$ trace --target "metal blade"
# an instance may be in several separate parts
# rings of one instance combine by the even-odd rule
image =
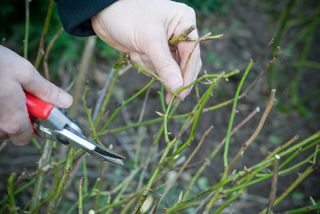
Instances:
[[[124,166],[124,162],[123,161],[124,157],[108,150],[107,149],[100,146],[86,138],[85,136],[74,133],[72,131],[65,129],[61,129],[63,130],[55,130],[55,133],[58,141],[66,142],[67,141],[72,144],[76,146],[80,147],[92,154],[102,158],[107,161],[111,162],[118,165]]]
[[[109,162],[122,166],[124,166],[124,163],[122,159],[110,157],[111,156],[104,155],[100,153],[99,154],[98,152],[94,154],[100,157]]]

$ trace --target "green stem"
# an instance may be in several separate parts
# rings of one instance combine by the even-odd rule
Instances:
[[[14,172],[13,175],[12,173],[8,179],[8,186],[7,190],[8,188],[9,204],[9,213],[12,214],[16,213],[15,209],[15,205],[14,190],[14,183],[16,174]]]
[[[62,193],[64,190],[65,185],[70,175],[72,167],[73,160],[75,152],[75,149],[71,147],[67,157],[67,160],[64,167],[64,171],[60,181],[58,182],[57,187],[54,191],[53,194],[52,198],[50,201],[48,208],[48,213],[55,213],[58,206],[60,202],[61,196],[62,198]]]
[[[215,158],[218,153],[223,146],[225,142],[225,137],[211,152],[208,160],[205,160],[205,163],[201,165],[201,166],[194,176],[193,176],[191,181],[188,186],[186,193],[184,195],[183,199],[187,199],[193,186],[195,185],[195,183],[199,177],[205,169],[210,162],[211,161]],[[231,132],[231,136],[235,134],[240,128],[246,124],[259,112],[259,108],[257,108],[252,112],[237,125]]]
[[[83,178],[81,178],[79,184],[79,197],[78,202],[79,200],[78,204],[79,202],[78,209],[78,214],[83,214],[83,191],[82,193],[83,185]]]
[[[284,32],[285,31],[288,19],[289,16],[293,8],[296,1],[297,0],[288,0],[285,8],[281,12],[275,33],[273,45],[272,49],[273,53],[272,56],[276,52],[280,43],[280,41]],[[275,66],[273,65],[271,66],[270,67],[270,71],[268,76],[269,82],[269,87],[272,88],[276,88],[275,71]]]
[[[36,182],[32,198],[31,205],[32,206],[30,206],[32,210],[37,206],[41,198],[42,191],[43,187],[43,182],[44,178],[41,174],[41,170],[49,163],[51,157],[52,145],[53,142],[46,140],[46,141],[41,158],[40,158],[38,166],[38,170],[39,172],[36,178]]]
[[[151,79],[145,86],[129,98],[126,100],[117,108],[116,109],[105,124],[104,125],[98,133],[97,137],[98,137],[104,134],[104,133],[108,128],[113,120],[114,120],[117,115],[121,110],[122,108],[132,101],[137,97],[143,93],[153,84],[155,80],[153,79]]]
[[[44,26],[42,31],[40,39],[39,46],[37,53],[36,59],[34,65],[36,69],[39,69],[40,67],[41,61],[44,55],[44,46],[45,40],[47,36],[49,29],[51,18],[52,11],[54,4],[54,0],[50,0],[49,2],[48,9],[46,15]],[[29,0],[25,0],[27,1]]]
[[[295,214],[310,213],[317,213],[320,209],[320,204],[316,204],[318,205],[312,205],[299,208],[291,210],[285,211],[284,214]]]
[[[235,194],[223,203],[215,212],[217,214],[219,214],[228,206],[234,201],[238,199],[242,193],[242,192],[242,191]]]
[[[203,110],[205,105],[209,99],[218,81],[222,76],[220,76],[220,78],[215,79],[211,84],[201,99],[199,105],[198,109],[196,110],[196,114],[194,115],[194,119],[192,125],[191,131],[188,138],[185,143],[180,146],[169,158],[170,159],[174,157],[180,153],[188,146],[192,143],[199,120],[201,114]]]
[[[166,111],[163,117],[163,121],[164,133],[164,138],[166,143],[169,143],[170,142],[169,138],[168,125],[168,116],[172,107],[175,97],[176,96],[172,96],[169,103]]]
[[[313,165],[311,165],[301,174],[299,176],[282,194],[275,200],[274,205],[277,205],[285,198],[307,177],[315,170],[315,166]]]
[[[30,10],[29,6],[30,4],[30,0],[25,0],[25,30],[24,39],[23,44],[24,42],[24,48],[23,55],[25,59],[28,59],[28,50],[29,34],[30,17]]]
[[[115,86],[119,76],[120,66],[117,64],[115,64],[112,69],[111,73],[108,75],[111,75],[107,78],[112,78],[112,79],[107,89],[107,91],[102,103],[101,107],[100,108],[97,116],[95,119],[95,125],[97,128],[101,120],[102,117],[103,119],[103,115],[105,112],[112,94],[113,90]]]
[[[238,98],[240,94],[241,89],[244,83],[253,64],[253,61],[251,61],[247,67],[243,75],[237,88],[235,96],[233,102],[232,110],[231,115],[229,121],[226,137],[226,142],[224,148],[223,161],[224,159],[224,167],[227,167],[228,165],[228,158],[229,148],[231,137],[231,132],[233,125],[236,112],[237,102],[238,102]]]
[[[187,200],[182,201],[177,204],[173,207],[167,209],[167,213],[175,213],[179,211],[180,210],[185,209],[192,206],[192,204],[199,200],[206,195],[211,193],[228,184],[231,182],[236,180],[244,176],[249,176],[251,173],[258,174],[255,172],[258,172],[264,169],[270,165],[276,158],[277,157],[273,156],[263,161],[248,169],[243,169],[245,170],[240,171],[233,175],[231,175],[222,180],[218,183],[199,193],[192,198]],[[316,132],[316,133],[297,144],[278,154],[281,158],[295,151],[299,148],[304,146],[320,137],[320,131]],[[314,145],[315,146],[320,142],[316,141]],[[244,178],[246,181],[246,177]]]

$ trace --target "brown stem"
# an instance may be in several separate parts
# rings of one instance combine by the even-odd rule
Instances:
[[[273,173],[271,189],[269,196],[268,209],[272,214],[272,210],[273,206],[276,196],[278,180],[279,172],[279,160],[276,159],[274,162],[273,169]]]
[[[170,39],[168,43],[169,43],[170,47],[171,46],[177,45],[177,44],[186,40],[188,35],[197,27],[194,26],[190,26],[189,28],[185,30],[182,34]]]
[[[161,196],[160,201],[161,202],[162,200],[170,190],[176,181],[180,176],[182,173],[186,168],[194,156],[199,150],[204,142],[205,139],[209,134],[212,131],[213,127],[214,126],[210,126],[201,137],[201,138],[195,149],[193,151],[189,157],[182,166],[179,170],[175,177],[166,188],[164,192]]]
[[[49,43],[44,55],[44,59],[43,63],[44,69],[45,78],[48,79],[49,79],[50,75],[48,63],[48,57],[53,46],[56,41],[59,37],[63,31],[63,28],[60,28],[56,33]]]
[[[250,137],[242,146],[230,164],[227,168],[227,174],[231,171],[238,162],[239,160],[243,155],[247,149],[254,141],[257,137],[261,131],[271,110],[273,106],[275,99],[275,95],[276,91],[274,88],[271,92],[271,94],[265,110],[258,125],[256,129]]]
[[[208,40],[208,39],[211,35],[211,32],[210,32],[205,35],[201,37],[195,41],[193,46],[192,49],[188,55],[187,59],[183,66],[182,65],[182,70],[185,70],[187,66],[188,65],[193,53],[194,53],[194,52],[196,48],[199,44],[199,43],[203,41]]]
[[[44,54],[44,43],[48,33],[49,29],[51,16],[54,3],[54,0],[50,0],[48,7],[47,14],[45,20],[44,26],[42,31],[40,39],[39,46],[37,53],[36,59],[34,65],[36,69],[39,69],[42,58]]]
[[[75,81],[75,85],[73,93],[74,100],[69,112],[71,116],[75,116],[77,112],[77,108],[80,100],[82,96],[82,88],[86,77],[87,71],[88,73],[90,63],[94,48],[96,40],[96,37],[89,37],[86,43],[81,59],[81,63],[80,65],[79,72]]]

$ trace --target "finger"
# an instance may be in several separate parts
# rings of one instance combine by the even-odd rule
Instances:
[[[24,89],[25,90],[29,92],[43,100],[48,102],[56,106],[61,108],[65,108],[69,107],[72,103],[73,100],[71,95],[66,92],[60,88],[56,86],[44,78],[36,71],[34,67],[30,64],[25,70],[25,72],[20,72],[20,75],[18,75],[18,80],[21,84]]]
[[[9,136],[5,135],[0,137],[0,147],[1,145],[1,144],[7,142],[9,138],[7,137]],[[0,150],[1,150],[1,149],[0,148]]]
[[[0,130],[0,139],[4,137],[5,135],[6,137],[6,133]]]
[[[200,49],[199,45],[194,42],[181,42],[177,44],[180,61],[180,67],[182,71],[183,81],[183,85],[186,86],[190,84],[198,74],[201,68]],[[196,27],[196,16],[195,12],[192,8],[184,6],[181,10],[183,13],[183,17],[180,21],[176,27],[174,31],[174,36],[178,36],[182,34],[185,34],[186,30],[193,26],[196,28],[187,35],[189,39],[195,40],[199,38],[198,33]],[[186,91],[181,94],[182,99],[189,93]]]
[[[130,52],[130,59],[141,66],[147,69],[148,72],[155,73],[155,69],[153,65],[150,60],[146,55],[132,52],[131,54]]]
[[[165,99],[167,106],[169,104],[171,99],[173,95],[169,92],[167,92],[166,97],[166,99]]]
[[[8,135],[11,140],[14,144],[22,145],[27,143],[31,139],[33,131],[25,103],[26,103],[24,93],[22,89],[18,83],[14,83],[10,85],[9,84],[8,88],[15,88],[14,92],[15,96],[8,97],[5,102],[1,103],[2,108],[1,116],[0,114],[1,121],[6,121],[0,124],[1,133],[2,131],[6,135]]]
[[[180,67],[181,67],[183,74],[183,85],[186,86],[191,84],[195,79],[198,75],[201,69],[202,64],[200,54],[200,49],[199,44],[195,44],[194,42],[183,42],[179,44],[178,43],[179,56],[180,54],[181,62]],[[190,90],[187,90],[183,92],[182,91],[181,96],[183,98],[189,94]],[[196,31],[192,32],[193,38],[198,36]]]
[[[146,53],[155,68],[157,73],[159,77],[168,88],[169,90],[174,92],[183,85],[183,81],[180,69],[178,65],[172,57],[169,47],[167,43],[166,34],[164,33],[160,33],[155,35],[152,40],[146,43]]]
[[[195,72],[188,72],[188,69],[187,71],[184,75],[184,86],[188,86],[189,88],[181,92],[180,96],[183,98],[184,98],[189,95],[193,87],[192,83],[196,80],[201,69],[202,66],[202,62],[199,58],[196,64],[197,65],[189,65],[193,67],[190,70]]]
[[[32,138],[33,130],[31,124],[29,123],[30,124],[26,124],[22,126],[21,125],[21,129],[17,134],[11,135],[9,135],[9,137],[13,144],[18,145],[24,145],[28,143],[31,139]]]
[[[129,48],[125,46],[120,44],[114,36],[112,36],[111,31],[112,33],[113,26],[109,26],[109,29],[108,26],[101,20],[108,20],[109,18],[110,17],[105,17],[109,15],[109,13],[100,13],[100,15],[98,16],[93,16],[91,19],[92,28],[98,37],[109,45],[118,50],[121,52],[128,53],[130,52]],[[100,16],[105,16],[101,18],[100,17]],[[115,26],[116,28],[119,26]],[[116,23],[113,24],[117,25]]]

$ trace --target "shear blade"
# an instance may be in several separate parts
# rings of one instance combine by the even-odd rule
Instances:
[[[107,155],[103,155],[102,153],[95,151],[95,154],[100,157],[107,161],[108,161],[121,166],[124,166],[124,163],[122,159],[120,158],[115,158]]]
[[[97,156],[102,158],[105,160],[118,165],[124,166],[123,158],[124,160],[125,158],[102,147],[91,141],[84,136],[82,134],[81,136],[66,129],[61,130],[57,131],[58,134],[64,138],[68,139],[69,142],[84,149],[90,153]]]

